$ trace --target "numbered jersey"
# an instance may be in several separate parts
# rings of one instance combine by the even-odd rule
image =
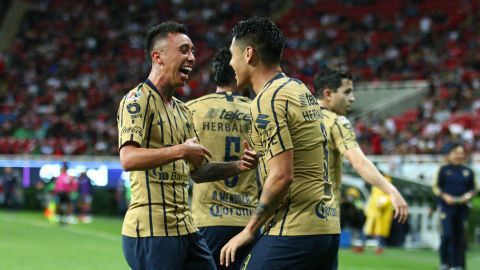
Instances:
[[[337,114],[322,107],[322,113],[327,133],[329,156],[329,170],[330,178],[332,181],[332,189],[336,196],[337,210],[340,206],[342,175],[342,165],[343,161],[342,156],[347,150],[357,148],[358,146],[353,129],[348,119],[344,116],[337,115]]]
[[[214,161],[233,161],[239,159],[243,151],[243,140],[250,140],[248,135],[251,124],[251,118],[249,109],[251,100],[245,97],[235,95],[230,92],[208,94],[187,104],[193,115],[193,122],[201,143],[212,152]],[[219,226],[245,226],[256,208],[258,192],[255,169],[233,177],[215,182],[195,184],[193,188],[192,201],[192,212],[195,223],[198,227]]]
[[[327,137],[320,107],[313,96],[301,81],[287,77],[283,73],[279,73],[260,91],[251,105],[252,120],[253,124],[251,135],[253,146],[258,153],[263,155],[260,161],[261,177],[262,182],[266,181],[270,171],[268,161],[275,156],[287,150],[293,150],[294,178],[289,190],[266,227],[266,231],[268,235],[291,236],[329,234],[336,234],[340,232],[339,218],[334,196],[328,174],[328,160]]]

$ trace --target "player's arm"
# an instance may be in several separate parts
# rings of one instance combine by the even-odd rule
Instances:
[[[198,167],[195,171],[191,172],[191,178],[197,183],[201,183],[221,180],[230,177],[234,176],[246,171],[253,169],[257,167],[258,161],[257,155],[255,151],[251,149],[247,141],[244,141],[244,152],[239,161],[223,162],[208,162]]]
[[[474,172],[472,172],[472,175],[471,180],[469,183],[469,191],[464,194],[460,197],[460,203],[462,204],[466,204],[471,201],[476,194],[477,194],[476,181]]]
[[[277,208],[287,193],[293,180],[293,150],[290,149],[271,158],[268,162],[269,167],[271,168],[263,188],[256,211],[242,232],[237,235],[233,238],[222,248],[220,256],[220,264],[223,265],[229,266],[230,262],[234,262],[236,252],[240,247],[245,245],[252,241],[256,232],[260,229],[274,213]]]
[[[347,150],[344,152],[344,156],[348,159],[357,173],[370,184],[378,188],[391,196],[391,200],[393,205],[395,209],[395,217],[399,222],[403,223],[407,220],[408,216],[408,204],[398,190],[391,183],[386,180],[374,165],[365,155],[359,147],[355,147]]]
[[[120,150],[120,162],[125,171],[146,170],[158,167],[175,161],[181,159],[183,159],[195,165],[200,166],[206,156],[212,157],[210,151],[206,148],[196,143],[196,137],[188,140],[185,143],[173,146],[154,149],[141,148],[138,143],[131,141],[125,143]]]
[[[441,167],[435,175],[432,186],[432,190],[434,194],[444,201],[449,205],[453,205],[455,202],[455,198],[442,190],[443,180],[443,176]]]

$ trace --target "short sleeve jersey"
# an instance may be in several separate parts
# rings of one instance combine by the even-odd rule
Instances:
[[[192,113],[194,126],[202,145],[209,149],[213,155],[213,161],[233,161],[239,159],[243,151],[243,140],[249,140],[249,132],[251,125],[250,105],[251,99],[238,95],[234,95],[230,92],[210,94],[186,103]],[[192,196],[192,213],[196,226],[202,227],[215,226],[245,226],[254,212],[258,199],[258,190],[255,169],[221,181],[194,184]]]
[[[329,174],[332,181],[332,189],[336,197],[337,210],[340,206],[341,191],[343,155],[347,150],[357,148],[358,146],[353,129],[348,119],[344,116],[337,115],[337,114],[322,107],[322,112],[326,129],[328,141],[329,163]]]
[[[327,138],[320,107],[314,97],[302,82],[279,73],[266,84],[251,104],[252,122],[252,128],[251,137],[254,148],[262,157],[259,165],[262,184],[266,181],[270,169],[268,163],[271,158],[285,151],[292,149],[293,155],[294,179],[287,194],[273,216],[266,224],[265,230],[268,235],[291,236],[329,234],[336,234],[340,232],[339,218],[334,195],[331,189],[331,184],[328,174],[328,159]]]
[[[122,230],[123,235],[133,237],[172,236],[186,235],[198,231],[194,226],[188,203],[189,164],[183,160],[173,162],[153,169],[141,171],[134,171],[130,172],[131,192],[131,201],[124,219]],[[196,136],[193,127],[191,114],[187,107],[180,101],[174,98],[171,105],[166,105],[155,86],[149,80],[130,91],[120,102],[117,118],[119,135],[119,149],[129,142],[133,142],[144,148],[161,148],[181,144],[186,140]]]

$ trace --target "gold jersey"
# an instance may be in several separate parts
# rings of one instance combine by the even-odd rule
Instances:
[[[235,95],[230,92],[209,94],[187,103],[188,108],[192,111],[194,126],[202,145],[209,149],[213,155],[212,161],[233,161],[239,159],[243,151],[243,140],[249,140],[249,131],[251,126],[250,99],[239,95]],[[255,170],[250,170],[239,175],[220,181],[197,184],[193,185],[192,202],[192,212],[195,223],[197,227],[220,226],[245,226],[254,212],[258,201],[258,190]]]
[[[329,157],[329,174],[332,181],[332,189],[336,197],[336,201],[337,209],[340,209],[341,188],[342,180],[342,171],[343,155],[347,150],[357,148],[358,146],[354,132],[348,119],[344,116],[337,115],[337,114],[322,107],[322,112],[327,133]]]
[[[329,234],[340,234],[340,228],[338,212],[328,173],[328,159],[327,138],[320,107],[314,97],[302,82],[279,73],[266,84],[251,104],[252,124],[251,138],[255,150],[262,155],[259,166],[262,184],[264,183],[270,170],[267,162],[274,156],[290,149],[293,150],[294,179],[287,194],[271,219],[267,222],[265,230],[268,235],[291,236]]]
[[[197,231],[193,224],[191,213],[188,204],[188,188],[190,167],[185,160],[178,160],[153,169],[141,171],[134,171],[130,172],[131,190],[131,201],[124,219],[122,230],[123,235],[133,237],[172,236],[186,235]],[[131,91],[124,97],[120,104],[117,116],[120,148],[127,142],[135,142],[143,148],[161,148],[181,144],[188,139],[196,136],[192,122],[191,113],[185,105],[177,99],[172,98],[172,106],[165,104],[157,88],[148,80]]]

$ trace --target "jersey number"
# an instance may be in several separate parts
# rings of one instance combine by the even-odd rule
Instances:
[[[239,160],[240,148],[240,137],[236,137],[228,136],[226,137],[225,152],[225,159],[224,159],[226,162]],[[224,182],[226,186],[231,188],[235,186],[236,186],[239,177],[238,176],[231,177],[224,180]],[[232,145],[233,143],[233,147],[232,149]]]

